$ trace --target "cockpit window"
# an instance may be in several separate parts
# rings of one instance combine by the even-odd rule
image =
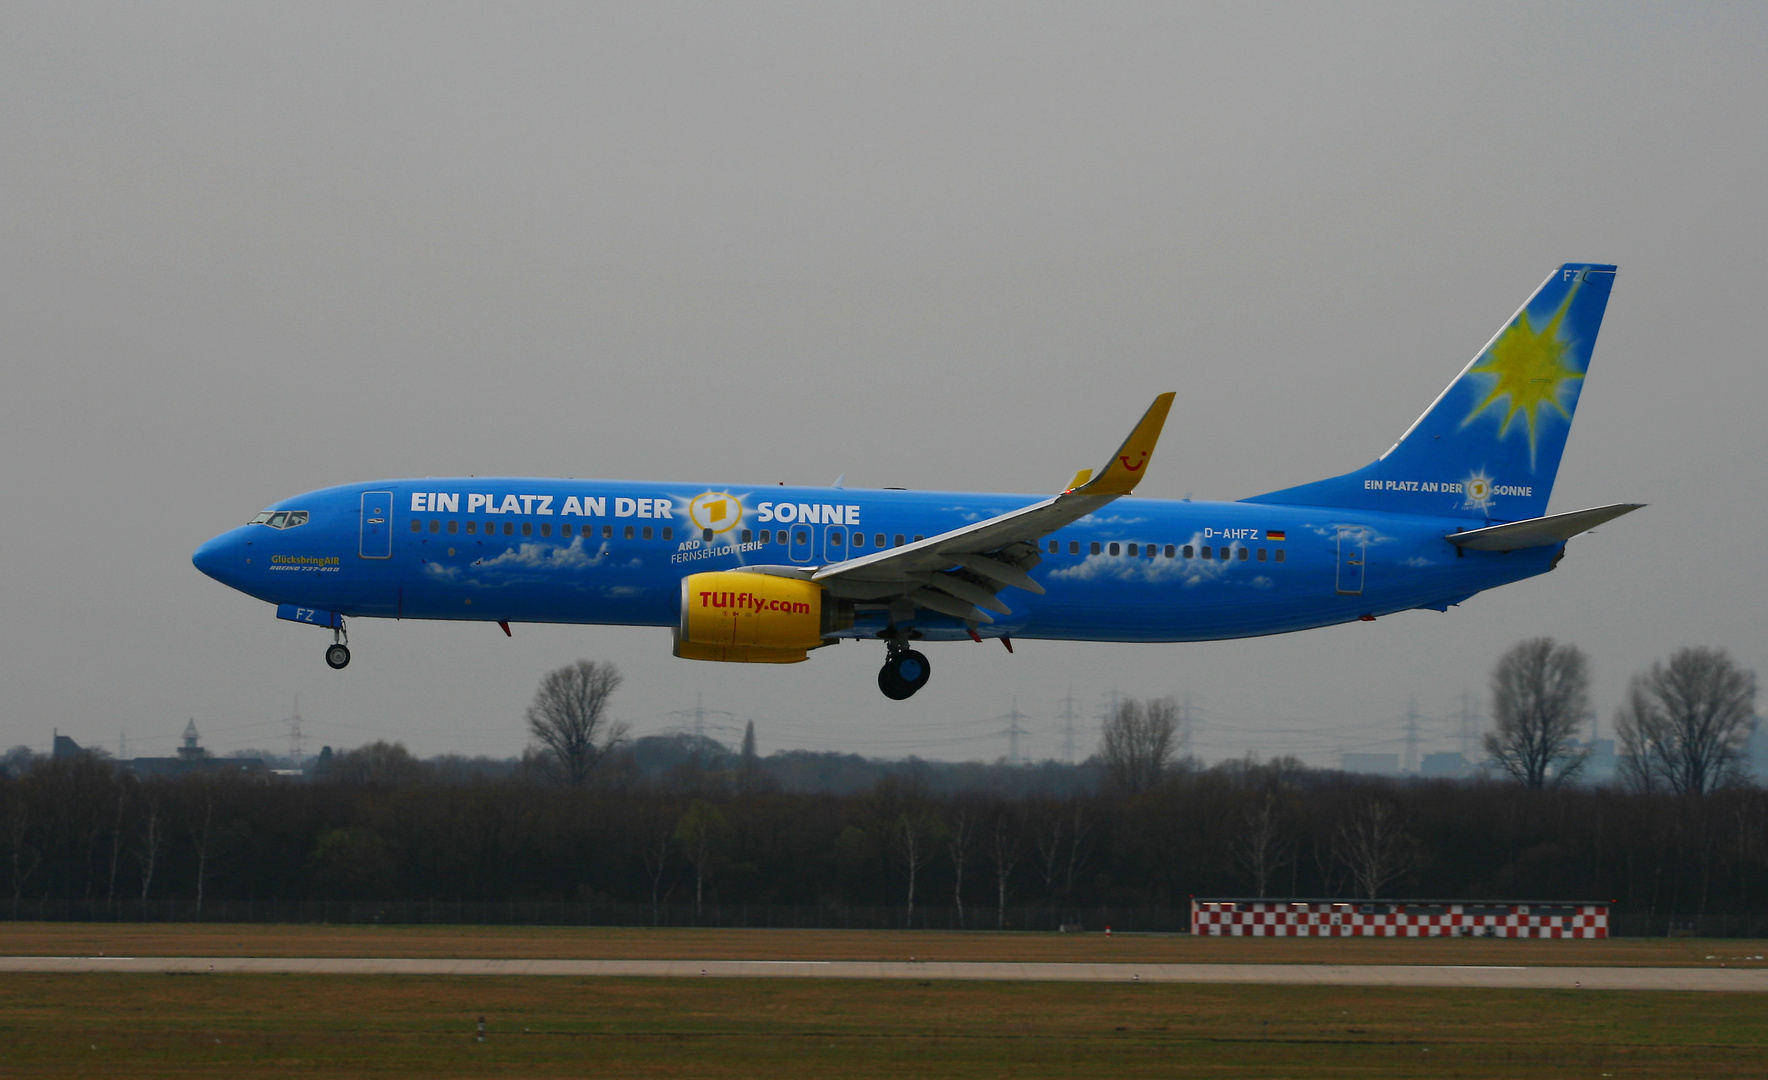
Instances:
[[[279,512],[272,515],[266,524],[273,528],[280,529],[285,527],[286,521],[288,516],[287,512]]]
[[[250,523],[255,524],[264,524],[271,528],[282,529],[292,528],[306,524],[309,519],[309,512],[303,511],[286,511],[276,512],[266,511],[257,515]]]
[[[268,522],[272,515],[271,511],[266,511],[259,514],[251,520],[250,524],[262,524]]]

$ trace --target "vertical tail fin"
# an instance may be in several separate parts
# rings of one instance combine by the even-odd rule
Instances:
[[[1356,472],[1251,498],[1248,502],[1324,506],[1512,521],[1544,515],[1615,275],[1613,265],[1576,263],[1563,265],[1550,276],[1410,428],[1381,458]]]

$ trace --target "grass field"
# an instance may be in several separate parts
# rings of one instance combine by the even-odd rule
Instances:
[[[463,957],[488,958],[871,960],[1198,963],[1292,963],[1694,966],[1768,967],[1768,941],[1727,939],[1512,940],[1465,938],[1374,939],[1354,938],[1295,939],[1033,933],[514,927],[398,927],[230,924],[126,924],[0,923],[0,955]]]
[[[1494,991],[1413,991],[1295,987],[765,980],[679,980],[117,975],[11,975],[0,981],[0,1074],[7,1077],[300,1076],[450,1077],[455,1076],[796,1077],[1291,1077],[1761,1077],[1768,1055],[1768,1004],[1760,995]],[[478,1016],[488,1021],[487,1042],[473,1039]]]
[[[769,1077],[1247,1077],[1760,1077],[1768,1070],[1768,995],[1581,991],[808,980],[77,974],[10,974],[0,978],[0,1077],[504,1076]],[[1032,934],[570,928],[0,924],[0,953],[16,955],[159,955],[964,960],[1709,966],[1762,966],[1763,942],[1695,940],[1250,939]],[[481,1014],[490,1029],[484,1044],[473,1038]]]

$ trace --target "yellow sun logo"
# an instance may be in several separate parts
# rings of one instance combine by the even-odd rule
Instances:
[[[689,501],[688,515],[696,527],[703,530],[710,529],[715,535],[729,532],[741,522],[743,514],[742,504],[739,500],[725,492],[707,492]]]
[[[1586,376],[1564,361],[1572,345],[1559,337],[1561,323],[1579,286],[1574,285],[1543,329],[1535,330],[1526,309],[1498,338],[1477,363],[1469,369],[1469,373],[1494,377],[1488,393],[1463,422],[1463,428],[1487,410],[1507,400],[1498,438],[1504,438],[1519,413],[1526,420],[1532,465],[1536,447],[1537,423],[1543,409],[1550,408],[1569,422],[1571,415],[1560,399],[1563,386]]]

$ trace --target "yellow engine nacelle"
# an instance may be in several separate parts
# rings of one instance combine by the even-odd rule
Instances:
[[[686,659],[758,663],[792,663],[805,661],[809,650],[834,642],[824,636],[853,622],[850,608],[831,599],[823,587],[798,578],[725,571],[690,575],[682,580],[680,621],[675,630],[675,656]]]

